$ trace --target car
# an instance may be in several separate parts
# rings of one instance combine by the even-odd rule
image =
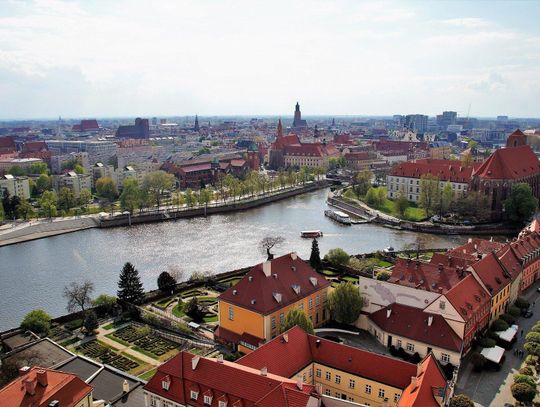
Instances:
[[[527,308],[529,309],[524,310],[523,315],[526,318],[531,318],[533,315],[532,307]]]

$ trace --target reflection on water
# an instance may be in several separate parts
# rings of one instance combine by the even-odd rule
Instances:
[[[171,267],[183,270],[187,279],[193,271],[222,272],[258,263],[265,259],[258,249],[258,242],[267,235],[282,235],[286,240],[285,244],[276,250],[277,254],[296,250],[304,259],[309,257],[311,240],[300,238],[300,230],[321,229],[325,235],[319,242],[322,255],[333,247],[341,247],[350,253],[372,252],[390,246],[397,249],[415,246],[419,241],[423,247],[442,247],[453,246],[465,239],[458,236],[423,235],[370,225],[343,226],[323,216],[327,191],[322,190],[242,212],[201,218],[102,230],[94,229],[0,248],[0,329],[6,329],[18,324],[25,313],[34,308],[43,308],[55,316],[65,313],[65,300],[62,296],[62,288],[70,282],[88,279],[95,283],[97,295],[102,293],[115,294],[118,274],[124,262],[130,261],[139,269],[146,290],[156,288],[156,280],[159,273]]]

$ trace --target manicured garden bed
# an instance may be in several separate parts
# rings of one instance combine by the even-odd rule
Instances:
[[[323,275],[331,277],[337,276],[340,273],[337,273],[337,272],[325,269],[324,268],[321,272]]]
[[[114,367],[127,372],[137,368],[141,365],[132,359],[118,353],[115,349],[108,346],[97,340],[93,340],[82,345],[76,346],[76,351],[81,353],[86,356],[99,361],[102,363],[108,364]]]

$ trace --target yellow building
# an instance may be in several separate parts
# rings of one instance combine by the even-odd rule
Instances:
[[[329,315],[325,308],[328,289],[331,284],[294,253],[291,253],[254,266],[237,284],[226,291],[218,297],[219,317],[219,326],[215,336],[223,342],[234,345],[240,352],[247,353],[255,349],[261,344],[277,336],[281,331],[281,327],[290,309],[298,309],[304,311],[313,323],[315,328],[327,322]]]

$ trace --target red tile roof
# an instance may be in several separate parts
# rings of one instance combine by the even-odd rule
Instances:
[[[488,290],[492,296],[497,294],[512,282],[511,276],[502,265],[497,257],[494,253],[489,253],[476,263],[472,265],[472,267],[484,285]]]
[[[92,392],[92,387],[79,378],[74,374],[37,367],[33,367],[23,376],[17,378],[0,390],[0,405],[5,406],[32,407],[47,407],[52,400],[59,400],[59,406],[67,407],[78,406],[81,400]],[[43,372],[47,379],[46,387],[38,382],[38,372]],[[27,393],[25,386],[25,381],[31,381],[30,385],[34,390],[34,396]]]
[[[246,165],[246,161],[242,159],[234,159],[230,161],[230,165],[234,167],[244,167],[242,166]]]
[[[386,332],[415,340],[420,342],[456,352],[461,352],[462,341],[441,315],[435,314],[429,314],[418,308],[400,304],[394,303],[369,315],[369,318],[380,328]],[[429,325],[429,320],[431,316],[431,325]],[[388,317],[388,310],[390,314]]]
[[[403,392],[396,407],[408,407],[412,406],[425,407],[440,407],[442,404],[438,401],[446,398],[446,382],[444,374],[441,370],[438,363],[431,353],[419,364],[416,380],[412,380],[410,385]]]
[[[271,260],[267,276],[264,272],[264,266],[267,262],[256,265],[234,286],[230,288],[219,296],[219,300],[234,304],[258,313],[266,315],[308,296],[329,286],[329,282],[295,254],[291,253]]]
[[[540,233],[533,232],[519,238],[515,241],[511,242],[510,245],[516,256],[521,260],[525,261],[524,265],[531,261],[536,261],[537,259],[532,256],[526,262],[526,256],[534,253],[536,249],[540,249]]]
[[[239,359],[237,363],[256,369],[267,368],[269,372],[286,377],[292,377],[312,362],[318,363],[359,376],[363,377],[398,388],[403,389],[410,383],[410,379],[416,372],[416,366],[407,362],[338,343],[308,334],[299,327],[293,327],[284,334],[278,336],[251,353]]]
[[[490,302],[490,296],[473,275],[469,274],[464,279],[459,282],[450,290],[444,295],[450,303],[465,321],[466,321],[472,318],[480,312],[483,307]]]
[[[469,183],[473,172],[474,166],[478,166],[478,164],[474,164],[470,166],[464,166],[462,162],[458,160],[420,159],[415,161],[410,161],[397,164],[391,170],[389,175],[394,176],[413,178],[418,178],[430,174],[436,177],[441,181],[446,181],[462,183]]]
[[[495,150],[487,160],[477,169],[473,172],[473,176],[485,179],[520,179],[531,175],[540,173],[540,162],[529,145],[520,146]]]
[[[468,274],[464,268],[460,267],[454,267],[442,262],[438,264],[430,263],[426,263],[414,260],[409,260],[398,258],[392,272],[389,282],[415,288],[419,288],[428,291],[440,293],[445,293],[454,286]]]
[[[220,363],[216,359],[202,358],[186,352],[182,352],[159,367],[156,373],[144,387],[145,390],[181,404],[187,404],[197,406],[204,406],[204,400],[203,395],[208,395],[217,400],[226,400],[233,405],[264,407],[276,406],[291,407],[305,407],[310,396],[318,397],[312,385],[303,385],[301,389],[297,388],[296,381],[269,373],[262,375],[260,370],[254,369],[235,363],[224,361]],[[190,390],[200,392],[197,401],[190,400]],[[169,382],[169,390],[163,389],[162,380]],[[193,361],[196,357],[198,361],[193,370]]]

